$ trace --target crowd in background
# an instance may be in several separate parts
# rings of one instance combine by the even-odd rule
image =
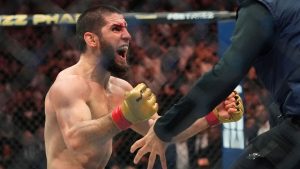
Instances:
[[[74,34],[75,30],[74,24],[61,26],[53,25],[49,26],[0,27],[0,35],[0,116],[0,169],[46,169],[44,141],[43,135],[44,129],[44,98],[46,93],[59,71],[76,63],[80,55],[76,47]],[[217,29],[215,23],[201,24],[174,24],[149,24],[129,26],[129,30],[133,37],[128,58],[131,67],[128,74],[125,78],[133,85],[144,81],[151,88],[158,97],[159,111],[161,115],[184,95],[188,92],[191,86],[201,75],[210,70],[219,60],[217,52],[218,48]],[[202,132],[185,142],[172,145],[167,152],[168,164],[171,168],[184,168],[188,166],[193,169],[200,168],[220,168],[221,150],[221,127],[217,126]],[[245,132],[247,141],[269,129],[267,105],[268,101],[268,95],[257,79],[253,67],[243,81],[245,108]],[[108,3],[128,12],[186,11],[205,10],[237,10],[234,1],[218,0],[149,0],[145,1],[133,0],[124,1],[112,0],[108,1],[104,0],[100,3]],[[89,6],[100,2],[93,0],[86,1],[60,0],[45,1],[31,0],[0,0],[0,14],[17,14],[24,13],[28,14],[41,13],[72,12],[80,12]],[[108,168],[115,169],[127,169],[142,168],[146,167],[146,159],[138,166],[132,165],[133,155],[129,153],[129,147],[139,136],[130,130],[116,136],[114,140],[114,150]]]

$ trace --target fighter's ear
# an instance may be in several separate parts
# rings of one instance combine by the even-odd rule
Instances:
[[[98,43],[97,39],[98,39],[97,35],[91,32],[85,32],[83,38],[84,36],[84,39],[86,43],[86,45],[92,48],[93,48],[97,47]]]

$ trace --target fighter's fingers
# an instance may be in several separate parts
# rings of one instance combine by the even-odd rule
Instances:
[[[232,114],[237,113],[238,109],[234,107],[235,108],[230,108],[226,110],[230,113],[228,114]]]
[[[150,105],[154,105],[156,102],[156,96],[153,94],[152,94],[149,99],[148,102]]]
[[[154,112],[156,113],[158,110],[158,104],[156,102],[153,107]]]
[[[143,91],[148,87],[143,83],[138,84],[135,88],[136,89],[139,91]]]
[[[139,149],[134,159],[134,163],[137,164],[143,156],[147,153],[148,153],[147,148],[148,147],[144,146],[143,147]]]
[[[130,151],[132,153],[134,153],[138,148],[142,147],[145,143],[144,144],[144,139],[142,138],[138,140],[131,146]]]
[[[235,102],[231,102],[233,103],[225,104],[225,109],[228,110],[230,108],[235,108],[236,107],[236,103]]]
[[[150,156],[149,157],[147,169],[152,169],[154,165],[156,158],[156,154],[154,152],[150,152]]]
[[[239,95],[235,95],[235,97],[234,97],[236,101],[241,101],[241,97]]]
[[[167,166],[165,154],[161,154],[160,157],[160,158],[162,169],[167,169]]]
[[[237,102],[236,101],[235,97],[230,97],[232,98],[227,98],[224,102],[224,104],[228,104],[233,102]]]
[[[226,98],[234,98],[234,97],[236,94],[236,92],[231,92],[229,96]]]
[[[145,98],[149,99],[152,95],[153,94],[150,88],[146,88],[142,94],[144,98]]]

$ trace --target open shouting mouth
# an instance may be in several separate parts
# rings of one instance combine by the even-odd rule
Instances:
[[[121,45],[117,50],[116,52],[117,54],[116,60],[119,61],[125,62],[124,61],[126,62],[127,54],[129,45],[128,47],[128,44],[124,44],[126,45]]]

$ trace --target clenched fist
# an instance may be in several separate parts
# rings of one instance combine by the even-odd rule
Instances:
[[[141,122],[150,118],[156,113],[158,109],[158,105],[156,102],[156,97],[147,86],[143,83],[142,83],[140,84],[139,84],[129,92],[125,93],[125,98],[122,104],[118,107],[112,112],[112,118],[116,125],[121,129],[125,129],[127,128],[133,123]]]
[[[243,103],[241,98],[237,92],[235,91],[234,91],[227,97],[225,101],[224,101],[215,108],[212,112],[205,116],[205,117],[207,121],[210,126],[216,125],[220,123],[224,123],[233,122],[240,120],[242,118],[244,111]]]
[[[217,111],[219,110],[216,110],[215,114],[216,114],[220,122],[223,123],[233,122],[237,121],[241,119],[244,113],[244,109],[242,100],[238,93],[237,92],[233,92],[236,94],[234,96],[235,102],[231,104],[234,104],[232,107],[236,109],[236,111],[232,111],[228,111],[228,116],[224,116]],[[230,104],[230,102],[226,108],[226,103],[223,103],[226,109],[229,110],[230,110]]]
[[[156,102],[156,97],[147,86],[143,83],[139,84],[133,89],[130,92],[126,93],[125,99],[121,106],[121,109],[123,113],[125,118],[132,123],[143,121],[148,119],[153,116],[152,115],[156,113],[158,109],[158,105]]]

